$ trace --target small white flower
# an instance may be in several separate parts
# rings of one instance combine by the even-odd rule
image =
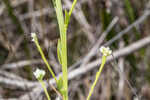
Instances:
[[[136,96],[134,99],[135,100],[139,100]]]
[[[42,80],[45,75],[45,71],[40,69],[36,69],[35,73],[34,71],[33,73],[37,79],[38,79]]]
[[[111,51],[109,47],[104,47],[103,45],[100,49],[100,52],[103,53],[104,56],[108,56],[111,55],[112,51],[112,49]]]
[[[32,41],[36,41],[33,39],[36,37],[36,33],[31,33]]]

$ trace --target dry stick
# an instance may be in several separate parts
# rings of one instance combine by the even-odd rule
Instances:
[[[0,98],[0,100],[20,100],[16,98],[11,98],[3,99],[5,98]]]
[[[120,100],[124,94],[124,86],[125,86],[123,77],[124,73],[120,73],[125,71],[124,70],[125,65],[124,67],[125,61],[123,57],[120,57],[118,60],[118,67],[120,68],[121,72],[119,72],[119,76],[118,85],[117,98],[117,100]],[[122,49],[124,46],[124,41],[121,39],[119,43],[119,49]]]
[[[37,25],[35,17],[33,16],[31,19],[30,23],[31,25],[31,31],[34,32],[36,31],[36,25]],[[28,7],[29,13],[33,13],[34,11],[34,0],[30,0],[29,2],[28,0]]]
[[[137,94],[132,86],[129,81],[125,76],[124,72],[122,70],[121,72],[120,66],[119,68],[116,60],[113,54],[112,53],[112,57],[113,57],[115,62],[114,65],[118,67],[118,69],[115,67],[114,67],[118,72],[123,74],[123,78],[127,83],[132,92],[136,97],[137,99],[138,97],[138,100],[139,100],[139,96]]]
[[[51,8],[43,8],[43,9],[35,11],[31,12],[33,13],[29,12],[30,13],[20,15],[19,18],[22,22],[23,21],[30,18],[35,17],[35,18],[38,17],[43,16],[41,15],[45,16],[43,15],[48,15],[49,13],[49,15],[53,14],[54,10]],[[43,13],[42,14],[40,13],[42,10]]]
[[[82,61],[81,67],[85,66],[90,59],[92,58],[99,47],[103,42],[108,34],[118,21],[120,19],[117,17],[115,17],[109,25],[107,29],[106,28],[106,32],[105,30],[100,37],[96,42],[96,43],[90,51],[89,53],[88,51],[88,53],[84,58]]]
[[[44,64],[43,60],[39,59],[35,59],[37,60],[33,59],[31,60],[23,60],[16,62],[12,63],[4,64],[0,66],[2,70],[3,69],[12,69],[23,68],[25,66],[36,64]],[[49,62],[50,64],[51,65],[58,68],[59,65],[54,61],[51,61]]]
[[[5,64],[0,67],[3,69],[11,69],[22,68],[24,66],[35,64],[40,64],[45,63],[40,59],[33,60],[35,59],[31,60],[24,60],[17,62],[13,63]]]
[[[5,71],[1,71],[0,69],[0,75],[1,75],[13,80],[13,79],[16,80],[20,80],[21,81],[26,80],[27,82],[27,80],[19,76],[14,74],[14,73],[7,72]]]
[[[120,49],[116,51],[114,51],[113,56],[114,54],[114,58],[111,56],[110,55],[107,59],[107,63],[108,62],[120,57],[125,56],[137,50],[150,44],[150,36],[147,37],[132,44],[122,49]],[[70,72],[69,71],[68,78],[70,80],[74,78],[84,74],[88,72],[89,71],[90,71],[95,68],[99,66],[98,65],[102,64],[101,63],[101,58],[98,58],[98,59],[86,65],[87,66],[83,68],[83,67],[76,68],[76,69]],[[33,89],[32,92],[29,93],[33,96],[36,95],[37,91],[39,93],[43,92],[42,88],[38,87],[37,87]],[[28,99],[28,95],[26,94],[20,97],[21,100],[22,100],[22,98]],[[50,84],[55,84],[55,80],[53,79],[51,79],[49,80]],[[58,78],[60,74],[61,75],[60,73],[58,76]]]
[[[132,24],[122,31],[117,34],[119,35],[117,35],[110,40],[106,43],[103,45],[107,46],[111,44],[122,37],[123,35],[128,33],[132,28],[137,26],[141,23],[145,21],[144,20],[150,15],[150,10],[145,10],[145,13],[138,19]]]
[[[63,98],[61,94],[53,85],[48,82],[48,83],[50,86],[56,93],[59,97]]]
[[[28,85],[27,87],[26,82],[29,82],[27,80],[21,77],[9,72],[4,71],[0,71],[0,75],[7,77],[7,79],[10,78],[12,80],[16,80],[23,81],[25,84],[24,88],[25,87],[24,89],[27,90],[29,90]],[[29,97],[30,99],[28,100],[32,100],[31,96],[30,95],[29,93]]]
[[[17,80],[13,79],[5,78],[2,76],[0,76],[0,83],[2,83],[6,84],[10,86],[14,86],[21,89],[26,90],[25,86],[27,86],[31,88],[34,87],[39,86],[41,85],[37,82],[27,81]]]

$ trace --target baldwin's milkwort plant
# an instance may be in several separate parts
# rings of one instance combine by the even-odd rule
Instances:
[[[68,100],[68,76],[67,59],[67,30],[71,15],[77,1],[78,0],[74,0],[71,8],[68,13],[67,9],[66,11],[65,9],[65,17],[64,19],[61,0],[52,0],[53,2],[54,7],[55,9],[58,22],[60,34],[60,39],[58,40],[57,51],[58,58],[59,62],[60,63],[62,67],[62,71],[63,75],[59,77],[58,81],[57,79],[47,60],[44,54],[42,49],[39,44],[38,39],[35,33],[31,33],[32,40],[36,45],[37,48],[40,53],[41,56],[49,71],[53,77],[55,79],[58,91],[60,92],[63,98],[63,100]],[[37,69],[34,73],[34,74],[39,81],[41,83],[46,95],[48,99],[49,100],[50,100],[50,96],[49,96],[44,83],[42,80],[45,74],[46,73],[42,70]],[[38,78],[38,76],[42,76],[42,78]],[[40,75],[38,74],[39,72],[40,74]]]
[[[65,12],[65,17],[64,19],[62,7],[61,0],[52,0],[55,9],[58,22],[60,34],[60,39],[58,39],[57,50],[57,54],[60,65],[61,63],[63,75],[58,78],[60,79],[57,79],[47,60],[44,54],[42,49],[39,44],[38,39],[35,33],[31,33],[32,40],[35,44],[43,60],[52,76],[55,79],[57,88],[61,95],[62,95],[63,99],[64,100],[68,100],[68,76],[67,59],[67,30],[71,15],[77,1],[78,0],[74,0],[74,1],[70,10],[68,13],[66,9]],[[100,49],[100,51],[103,55],[102,58],[102,62],[98,71],[96,74],[96,77],[94,83],[92,85],[88,95],[87,100],[90,100],[90,98],[93,92],[94,88],[95,87],[99,77],[100,77],[102,70],[106,61],[107,56],[111,55],[112,51],[107,47],[102,46]],[[41,84],[43,88],[48,100],[51,100],[49,95],[45,84],[43,80],[44,74],[45,76],[45,71],[40,69],[38,69],[33,73],[38,80]]]
[[[107,56],[111,55],[112,51],[112,49],[111,51],[109,47],[104,47],[103,45],[100,49],[100,51],[103,55],[102,58],[102,62],[98,71],[96,74],[96,77],[94,82],[91,87],[90,91],[88,95],[87,100],[90,100],[90,98],[93,92],[94,88],[95,87],[98,80],[100,76],[105,63],[106,63],[106,60]]]

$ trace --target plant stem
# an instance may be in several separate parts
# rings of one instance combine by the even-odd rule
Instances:
[[[58,22],[60,34],[60,37],[61,43],[60,43],[62,48],[60,49],[62,49],[61,53],[62,65],[63,79],[63,86],[65,93],[63,95],[63,100],[68,100],[68,76],[67,61],[67,41],[66,30],[67,32],[64,22],[64,20],[62,6],[61,0],[55,0],[54,3],[54,5],[56,12]]]
[[[61,55],[60,53],[61,57],[61,61],[63,76],[63,87],[64,89],[63,100],[68,100],[68,75],[67,60],[67,29],[70,17],[77,1],[78,0],[74,0],[72,7],[69,12],[69,16],[67,12],[65,13],[68,15],[64,16],[68,18],[64,20],[62,5],[61,0],[53,0],[54,5],[56,12],[58,22],[60,34],[60,39],[61,51]]]
[[[51,100],[46,87],[44,82],[42,81],[44,80],[39,80],[40,84],[41,82],[42,88],[43,88],[48,100]]]
[[[68,100],[68,74],[67,61],[67,43],[66,45],[67,41],[66,36],[65,34],[63,39],[62,40],[62,44],[63,42],[62,47],[62,55],[63,53],[62,60],[62,66],[63,76],[63,80],[65,92],[66,92],[64,96],[64,100]],[[66,35],[66,32],[65,33]]]
[[[106,56],[103,55],[102,58],[102,62],[98,72],[96,73],[96,77],[94,83],[93,83],[88,96],[87,99],[88,100],[90,100],[90,98],[93,92],[94,88],[95,87],[98,80],[100,76],[105,63],[106,63]]]
[[[71,8],[69,12],[69,17],[70,17],[75,6],[77,2],[77,0],[74,0],[74,1]]]
[[[57,82],[57,79],[55,75],[48,62],[44,54],[42,49],[39,44],[37,37],[35,37],[35,43],[40,53],[42,58],[48,69],[52,75],[56,82]]]

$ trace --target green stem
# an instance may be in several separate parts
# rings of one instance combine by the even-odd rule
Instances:
[[[62,55],[61,53],[62,65],[63,79],[63,85],[65,93],[63,95],[63,100],[68,100],[68,76],[67,61],[67,39],[65,26],[64,21],[62,6],[61,0],[55,0],[54,3],[56,5],[54,5],[56,12],[58,22],[60,34],[60,36],[61,44],[60,42],[62,49],[62,53],[61,51]]]
[[[42,81],[44,80],[39,80],[40,84],[41,82],[42,88],[43,88],[48,100],[51,100],[46,87],[44,82]]]
[[[64,96],[64,100],[68,100],[68,74],[67,61],[67,41],[66,36],[65,34],[62,40],[62,55],[63,53],[62,60],[62,65],[63,77],[63,81],[65,92]],[[66,35],[66,32],[65,33]]]
[[[71,8],[69,12],[69,17],[70,17],[75,6],[77,2],[77,0],[74,0],[74,1]]]
[[[49,61],[47,61],[42,49],[39,44],[38,41],[37,37],[34,38],[35,42],[36,46],[37,46],[38,50],[40,53],[42,58],[48,69],[52,75],[56,82],[57,82],[57,79],[55,75],[48,62]]]
[[[62,5],[61,0],[53,0],[54,5],[56,12],[58,22],[60,34],[60,38],[61,52],[61,61],[63,76],[63,86],[65,94],[64,92],[63,96],[63,100],[68,100],[68,75],[67,60],[67,28],[71,14],[77,1],[78,0],[74,0],[72,7],[69,12],[69,16],[67,12],[66,11],[67,16],[66,14],[66,19],[64,20]]]
[[[102,59],[102,63],[100,67],[98,72],[96,73],[96,77],[94,83],[93,83],[88,96],[87,99],[88,100],[90,100],[90,98],[93,92],[94,88],[95,87],[98,80],[100,76],[105,63],[106,63],[106,56],[103,55]]]

